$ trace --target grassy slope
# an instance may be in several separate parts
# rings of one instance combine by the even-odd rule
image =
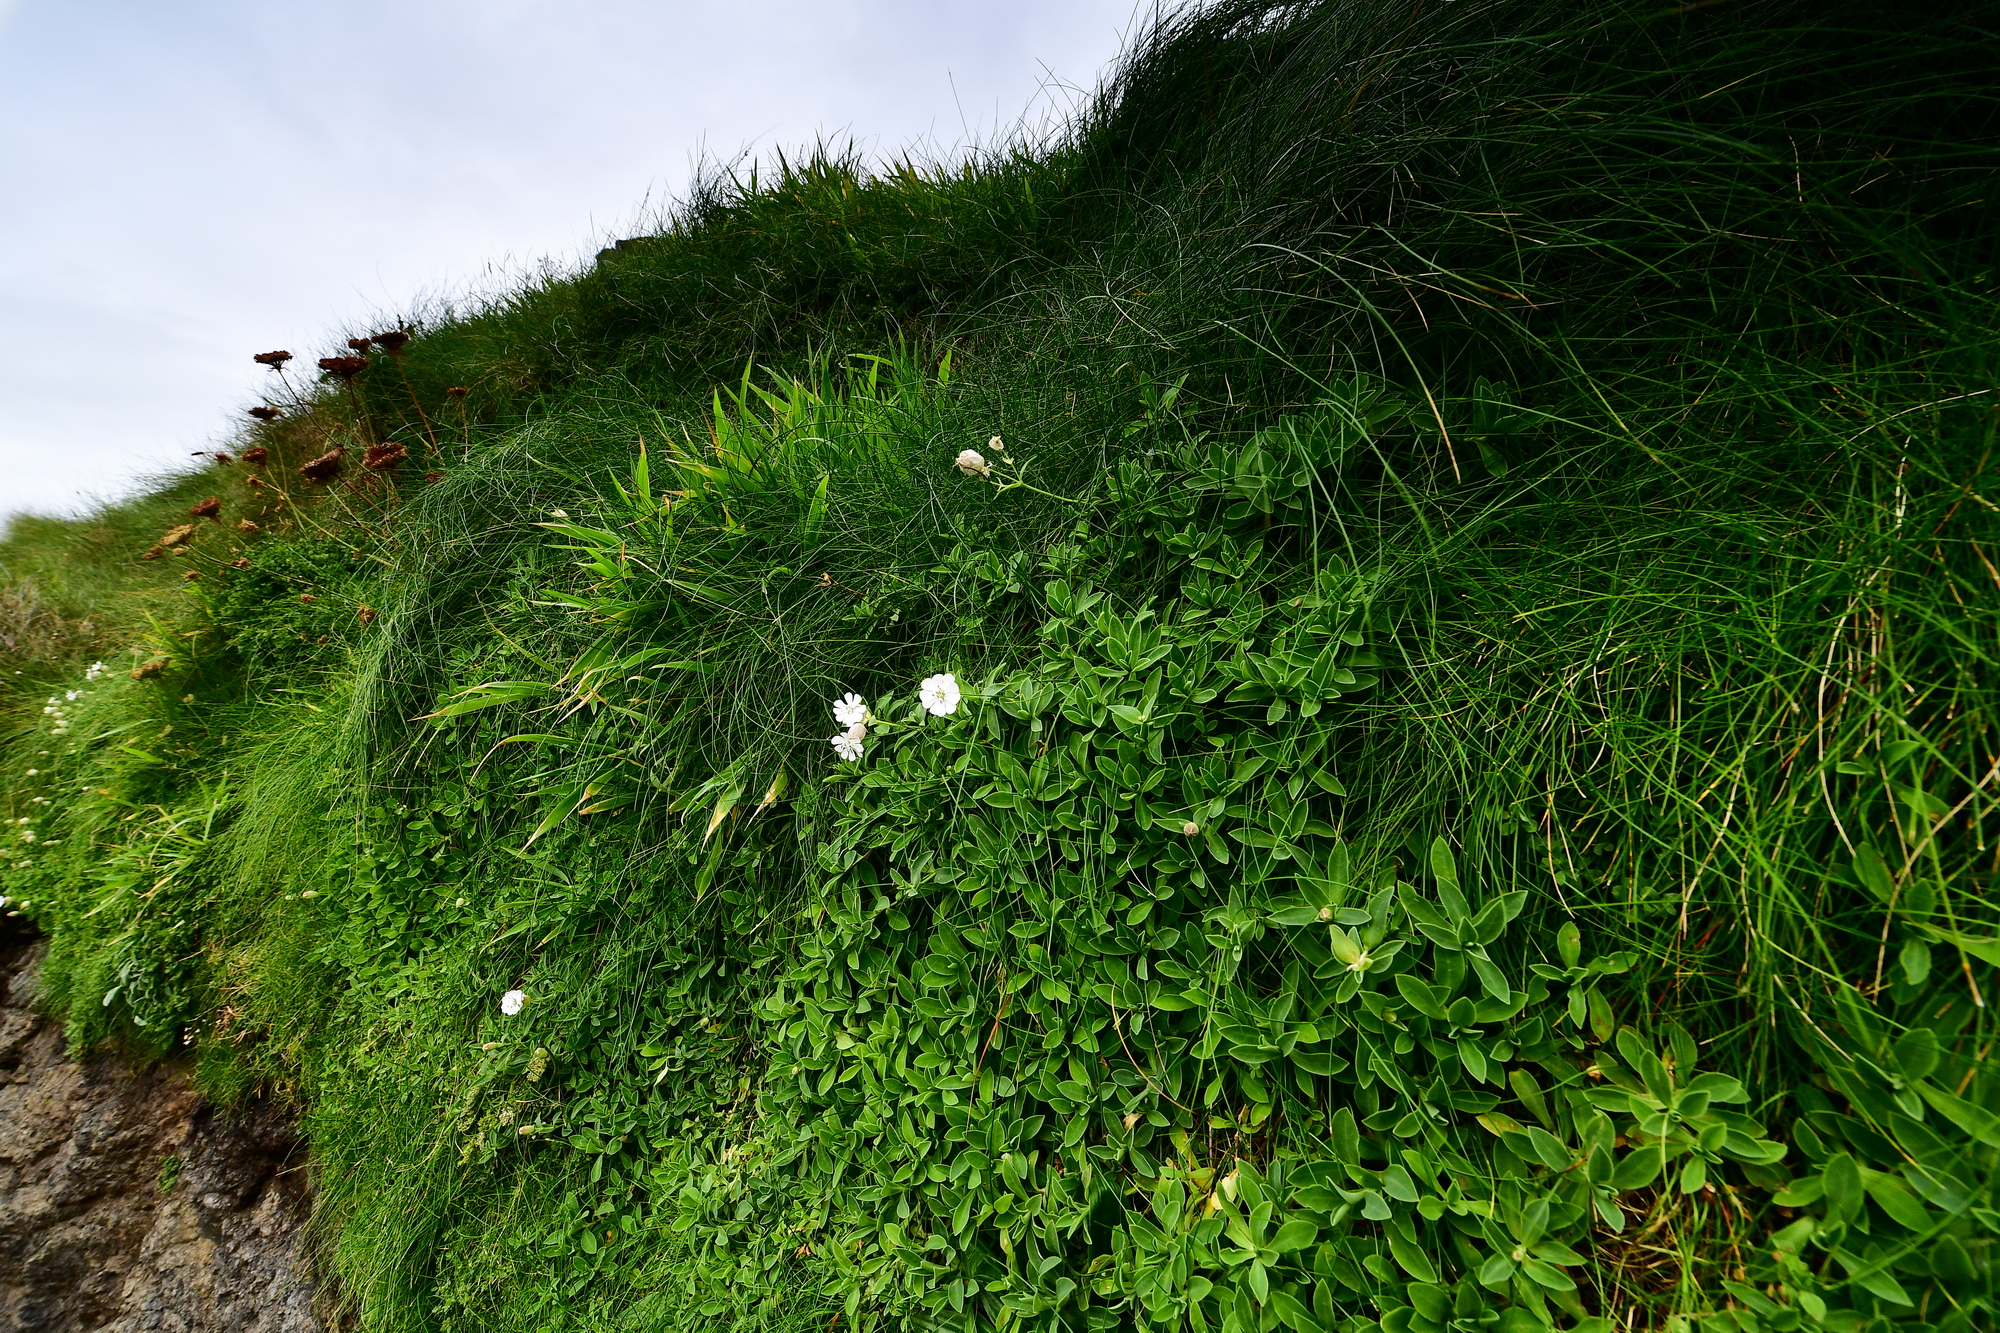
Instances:
[[[192,1055],[218,1096],[266,1086],[298,1101],[316,1149],[328,1256],[368,1327],[388,1329],[858,1322],[1437,1327],[1499,1311],[1507,1329],[1734,1311],[1737,1326],[1984,1325],[1990,1314],[1993,942],[1993,358],[1992,66],[1963,28],[1769,4],[1654,16],[1620,6],[1230,4],[1188,14],[1145,42],[1071,137],[952,170],[865,177],[838,160],[699,192],[664,235],[476,312],[427,317],[346,394],[272,377],[287,416],[242,441],[269,449],[78,524],[18,521],[7,540],[10,816],[30,820],[3,889],[52,939],[49,986],[77,1041]],[[1741,1122],[1650,1123],[1628,1093],[1682,1095],[1693,1063],[1738,1080],[1781,1161]],[[831,758],[827,701],[852,688],[898,721],[852,769]],[[998,491],[948,463],[998,433],[1039,488]],[[1355,985],[1326,919],[1406,941]],[[1519,914],[1471,967],[1452,892]],[[225,502],[183,555],[133,558],[206,494]],[[914,682],[949,669],[969,698],[949,720],[913,713]],[[356,467],[364,431],[413,451],[390,478]],[[338,444],[352,448],[339,483],[315,488],[294,467]]]

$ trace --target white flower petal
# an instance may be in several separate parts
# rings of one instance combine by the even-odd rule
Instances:
[[[836,721],[844,727],[851,727],[868,721],[868,707],[866,701],[856,694],[849,692],[832,706]]]
[[[951,673],[943,673],[926,678],[920,685],[920,701],[925,710],[933,716],[945,716],[956,712],[962,697],[958,684]]]

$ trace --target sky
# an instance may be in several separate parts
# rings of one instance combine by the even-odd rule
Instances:
[[[126,493],[226,437],[263,382],[252,354],[282,347],[305,357],[331,354],[340,338],[430,298],[490,290],[546,261],[571,267],[684,190],[698,162],[851,139],[878,161],[917,144],[938,155],[1061,111],[1088,92],[1152,5],[1139,0],[218,0],[0,0],[0,512],[75,513]]]

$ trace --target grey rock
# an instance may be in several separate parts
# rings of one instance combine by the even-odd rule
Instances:
[[[310,1206],[302,1143],[280,1109],[261,1103],[227,1115],[204,1101],[174,1068],[135,1070],[112,1054],[70,1060],[58,1027],[35,1008],[34,975],[41,947],[18,934],[0,938],[0,1333],[327,1333],[332,1326],[320,1313],[305,1232]],[[179,1181],[161,1191],[162,1166],[170,1156],[179,1160]]]

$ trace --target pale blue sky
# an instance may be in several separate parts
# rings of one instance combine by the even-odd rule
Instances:
[[[0,0],[0,511],[72,512],[92,496],[114,496],[220,438],[262,382],[251,353],[279,347],[325,355],[335,329],[398,310],[422,294],[486,288],[544,258],[566,264],[631,230],[645,203],[680,192],[701,152],[717,158],[851,136],[879,158],[917,142],[945,152],[1089,90],[1149,2],[1118,0],[143,0]]]

